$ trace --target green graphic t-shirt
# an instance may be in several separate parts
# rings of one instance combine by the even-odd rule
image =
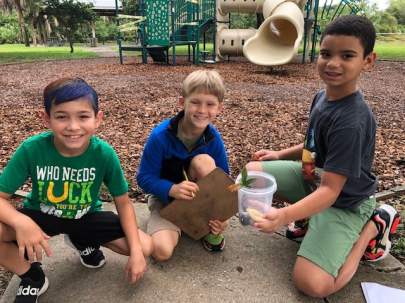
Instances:
[[[106,142],[95,136],[91,138],[89,146],[83,154],[75,157],[63,157],[54,146],[52,132],[47,132],[30,137],[20,145],[0,176],[0,191],[10,194],[14,193],[30,176],[32,180],[32,188],[31,197],[24,202],[24,208],[39,210],[47,214],[62,218],[78,219],[87,213],[96,211],[101,209],[101,202],[99,198],[99,191],[103,181],[108,188],[112,196],[116,197],[126,193],[129,189],[118,158],[112,147]]]

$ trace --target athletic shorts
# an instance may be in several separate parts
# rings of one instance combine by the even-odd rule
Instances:
[[[343,209],[331,207],[311,217],[309,223],[309,228],[298,251],[297,255],[305,258],[317,265],[333,276],[337,277],[339,270],[344,263],[354,244],[358,239],[361,232],[364,226],[369,220],[376,205],[376,201],[375,196],[371,196],[363,201],[357,209]],[[277,183],[277,195],[293,203],[298,201],[311,193],[310,187],[306,183],[303,178],[301,170],[301,162],[295,161],[265,161],[262,166],[264,171],[274,176]]]
[[[148,195],[148,207],[151,213],[147,223],[147,233],[150,235],[162,230],[170,230],[175,231],[179,233],[179,237],[181,234],[181,229],[177,226],[168,220],[161,217],[159,212],[163,207],[163,205],[161,201],[156,197],[152,195]]]
[[[79,249],[89,246],[99,246],[120,238],[124,238],[125,236],[123,229],[122,229],[118,215],[109,211],[100,211],[89,213],[78,219],[71,219],[59,218],[51,215],[45,214],[38,210],[26,209],[20,209],[19,211],[32,219],[47,235],[52,236],[60,234],[67,234],[74,245]]]

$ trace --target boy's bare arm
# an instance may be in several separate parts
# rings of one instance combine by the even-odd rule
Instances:
[[[287,223],[301,219],[309,217],[333,205],[340,193],[348,177],[342,175],[330,172],[323,172],[321,179],[321,183],[319,187],[314,192],[297,202],[298,203],[293,204],[286,208]]]
[[[133,205],[127,193],[125,194],[114,198],[118,214],[120,218],[121,225],[125,234],[129,250],[129,258],[126,269],[128,278],[131,283],[134,283],[141,278],[146,270],[146,263],[145,258],[143,254],[139,235],[138,230],[138,226],[134,210]]]
[[[301,159],[302,156],[303,144],[299,144],[292,147],[278,151],[268,150],[260,150],[254,153],[252,157],[252,159],[256,161],[275,160],[297,160]]]
[[[304,145],[303,143],[296,145],[289,148],[278,151],[279,155],[279,159],[286,160],[298,160],[302,158],[302,153]]]
[[[41,261],[43,252],[44,251],[48,257],[52,254],[47,242],[50,237],[44,233],[40,227],[29,217],[17,211],[8,201],[11,195],[1,192],[0,193],[0,222],[10,226],[15,232],[15,239],[6,239],[10,241],[16,240],[19,248],[19,253],[21,257],[24,257],[25,251],[30,261]]]
[[[309,217],[320,212],[329,207],[335,202],[341,191],[347,179],[345,176],[330,172],[324,172],[322,175],[320,187],[312,193],[299,201],[287,207],[281,208],[279,209],[273,208],[264,216],[264,220],[255,224],[256,227],[265,232],[272,232],[277,230],[282,226],[294,221]]]

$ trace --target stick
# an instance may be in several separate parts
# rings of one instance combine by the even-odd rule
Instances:
[[[189,180],[185,171],[183,167],[183,175],[186,181],[190,181]],[[195,196],[193,191],[191,191],[191,195],[193,199]]]

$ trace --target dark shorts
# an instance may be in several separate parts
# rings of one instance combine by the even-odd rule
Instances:
[[[70,239],[75,246],[80,249],[89,246],[99,246],[120,238],[124,238],[125,236],[123,229],[122,229],[118,215],[109,211],[100,211],[86,214],[86,215],[79,219],[65,219],[42,213],[41,211],[29,209],[20,209],[19,211],[32,219],[47,235],[52,236],[63,234],[69,235]]]

